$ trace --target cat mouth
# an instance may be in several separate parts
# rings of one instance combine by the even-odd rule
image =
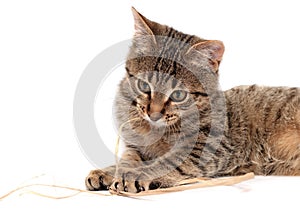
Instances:
[[[145,110],[145,107],[139,104],[138,103],[139,113],[140,117],[148,122],[151,126],[160,128],[165,127],[171,126],[175,124],[179,121],[179,117],[177,114],[171,113],[166,113],[162,114],[161,112],[154,112],[150,113]]]
[[[144,115],[144,119],[148,121],[152,126],[157,127],[166,127],[167,125],[167,124],[164,119],[161,113],[157,114],[148,116],[150,115]]]
[[[159,113],[159,114],[154,115],[150,116],[145,114],[143,118],[153,126],[155,127],[159,127],[159,128],[171,126],[177,123],[178,121],[178,117],[174,115],[164,115]]]

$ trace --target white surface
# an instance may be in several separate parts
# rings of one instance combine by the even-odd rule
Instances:
[[[26,215],[70,215],[74,214],[79,215],[105,215],[103,214],[115,215],[211,215],[299,215],[299,201],[298,196],[300,192],[299,181],[299,177],[256,177],[256,179],[241,183],[234,186],[222,186],[209,188],[205,188],[188,191],[180,192],[144,197],[140,197],[137,199],[113,196],[109,197],[104,197],[87,194],[82,194],[71,198],[60,200],[54,200],[27,194],[20,196],[13,195],[4,201],[0,202],[0,211],[1,215],[17,215],[21,214]],[[73,193],[66,191],[62,192],[59,190],[51,189],[49,190],[41,190],[45,193],[51,195],[67,195]]]
[[[226,50],[220,71],[221,75],[221,84],[225,90],[236,85],[256,83],[266,85],[300,86],[299,75],[299,67],[300,33],[298,29],[300,17],[298,2],[290,0],[286,1],[232,1],[215,0],[203,1],[160,1],[130,0],[92,1],[0,1],[0,146],[0,195],[18,186],[24,181],[45,172],[46,176],[38,180],[44,183],[54,183],[83,188],[83,180],[92,167],[80,151],[74,132],[72,118],[72,106],[76,85],[86,65],[99,53],[110,45],[131,37],[133,33],[133,22],[130,6],[134,6],[148,18],[174,27],[184,32],[198,35],[208,39],[219,39],[225,43]],[[85,215],[89,213],[101,215],[110,211],[121,214],[152,215],[162,211],[169,215],[191,213],[195,215],[216,214],[235,215],[273,214],[299,215],[297,208],[300,189],[300,178],[260,177],[233,187],[221,187],[202,189],[153,197],[145,201],[116,197],[98,197],[90,195],[81,195],[67,200],[51,200],[26,194],[20,197],[15,195],[0,203],[0,215],[56,215],[81,213]],[[107,127],[111,138],[116,140],[112,130]],[[110,124],[109,116],[102,124]],[[109,101],[114,95],[105,95]]]

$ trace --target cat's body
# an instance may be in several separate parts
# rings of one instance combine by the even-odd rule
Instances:
[[[229,129],[228,133],[230,142],[235,146],[240,146],[242,150],[241,154],[243,158],[238,167],[234,170],[233,174],[239,174],[247,172],[253,172],[259,175],[300,175],[300,88],[274,87],[260,87],[255,85],[247,87],[237,87],[225,92],[227,101],[228,116],[229,124]]]
[[[224,92],[218,88],[218,69],[224,50],[223,42],[206,40],[193,36],[184,34],[173,29],[148,20],[133,9],[136,33],[126,64],[127,75],[121,82],[116,98],[116,118],[122,130],[122,137],[126,145],[126,149],[117,166],[92,171],[86,179],[87,188],[91,190],[111,189],[121,191],[137,192],[154,188],[175,186],[180,180],[201,176],[212,177],[243,174],[249,171],[259,175],[300,175],[300,88],[245,86],[237,87]]]

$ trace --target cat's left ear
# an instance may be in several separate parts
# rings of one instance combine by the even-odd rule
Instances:
[[[150,36],[155,44],[156,44],[156,41],[155,36],[151,28],[153,28],[154,23],[146,18],[142,15],[133,7],[132,6],[132,11],[134,19],[135,35],[137,37]]]
[[[203,41],[193,45],[192,47],[188,49],[187,54],[193,51],[195,51],[203,57],[205,57],[210,60],[210,63],[216,73],[218,71],[219,65],[222,59],[225,49],[223,42],[216,40],[209,40],[207,41]]]

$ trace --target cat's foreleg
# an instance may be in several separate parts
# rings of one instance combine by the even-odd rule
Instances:
[[[159,188],[164,188],[171,187],[177,185],[180,181],[184,179],[196,177],[197,173],[194,167],[191,167],[184,158],[180,159],[180,155],[179,152],[175,158],[173,154],[156,160],[149,163],[138,159],[133,161],[133,160],[123,160],[119,163],[115,178],[110,188],[112,190],[117,191],[115,192],[122,191],[134,193],[137,193],[141,191],[145,191],[154,189]]]

